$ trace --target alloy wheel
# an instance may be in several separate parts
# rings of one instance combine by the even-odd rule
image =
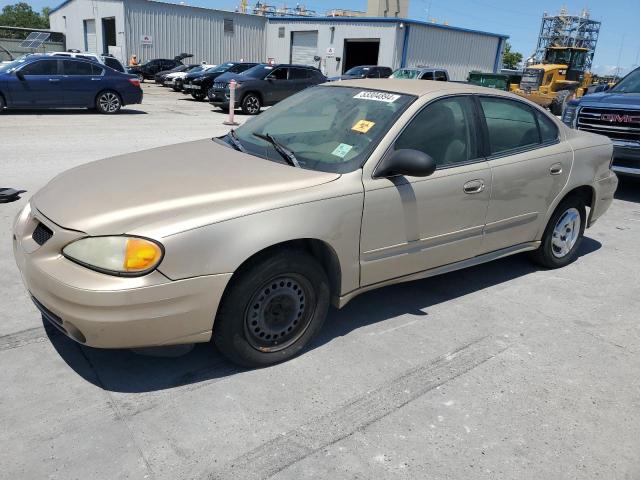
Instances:
[[[245,107],[248,113],[253,114],[255,114],[259,112],[260,108],[260,103],[258,99],[258,98],[253,95],[249,95],[245,100]]]
[[[102,110],[107,113],[113,113],[119,110],[120,106],[120,101],[118,97],[115,93],[111,92],[105,92],[100,96],[99,103]]]

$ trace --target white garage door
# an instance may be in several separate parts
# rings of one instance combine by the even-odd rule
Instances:
[[[92,53],[98,53],[97,48],[96,29],[95,20],[91,19],[92,20],[84,20],[85,51]]]
[[[318,63],[313,58],[318,55],[317,51],[318,31],[302,31],[300,32],[292,32],[291,57],[291,63],[296,64],[309,65],[314,66]]]

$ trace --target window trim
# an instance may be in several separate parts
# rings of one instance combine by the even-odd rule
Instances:
[[[560,131],[556,124],[557,135],[555,140],[547,142],[542,142],[542,136],[537,115],[536,114],[536,108],[519,99],[499,95],[481,94],[474,94],[476,106],[481,124],[482,135],[484,138],[484,154],[487,161],[531,151],[546,147],[560,143],[559,135]],[[533,145],[525,146],[509,150],[494,154],[491,153],[491,149],[489,133],[485,115],[480,100],[482,98],[497,99],[520,104],[529,109],[534,117],[540,143]],[[543,111],[539,113],[545,114]]]
[[[432,99],[425,104],[408,119],[400,131],[390,143],[385,152],[381,155],[379,160],[372,170],[371,177],[374,180],[390,177],[379,177],[375,174],[385,159],[395,151],[395,145],[398,139],[415,119],[420,114],[427,108],[438,101],[450,98],[456,98],[467,97],[471,99],[472,107],[472,117],[473,127],[476,143],[476,157],[467,161],[449,165],[437,165],[435,170],[446,170],[479,163],[483,163],[488,160],[484,155],[485,142],[483,132],[481,132],[480,118],[478,113],[475,99],[476,95],[472,93],[455,93],[445,95]],[[428,177],[419,179],[425,181]]]

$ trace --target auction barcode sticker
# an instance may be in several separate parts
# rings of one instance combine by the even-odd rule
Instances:
[[[371,100],[389,103],[395,102],[396,100],[400,98],[400,95],[377,91],[362,91],[354,96],[353,98]]]

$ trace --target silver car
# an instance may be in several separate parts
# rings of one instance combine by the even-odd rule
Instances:
[[[261,366],[283,361],[299,353],[320,329],[331,304],[340,308],[360,293],[386,285],[431,276],[527,251],[545,268],[563,267],[576,259],[583,234],[611,205],[618,180],[610,168],[612,145],[608,138],[570,129],[532,103],[508,93],[461,84],[412,80],[371,79],[333,83],[308,89],[275,106],[225,136],[120,156],[80,166],[59,176],[38,192],[14,222],[14,252],[26,286],[45,318],[76,341],[96,347],[136,347],[213,341],[228,358],[243,365]]]

